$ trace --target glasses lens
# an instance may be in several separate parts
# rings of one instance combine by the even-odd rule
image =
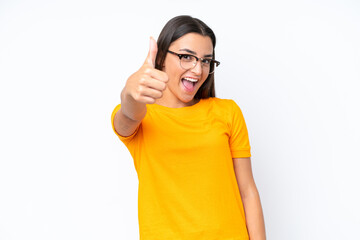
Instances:
[[[195,67],[197,63],[197,58],[191,55],[183,55],[180,60],[180,63],[181,67],[187,70],[191,69]],[[210,74],[214,73],[215,69],[215,62],[210,60],[211,61],[205,60],[207,61],[202,61],[199,58],[199,61],[201,61],[202,68],[202,69],[204,72],[208,72]]]
[[[197,62],[195,57],[190,55],[183,55],[181,59],[180,60],[181,67],[188,70],[189,69],[193,68],[196,64],[196,62]]]

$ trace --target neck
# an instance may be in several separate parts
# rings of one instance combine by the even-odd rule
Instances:
[[[156,100],[155,104],[156,104],[171,108],[180,108],[184,107],[191,106],[199,102],[201,100],[197,99],[192,99],[191,101],[187,102],[183,102],[177,99],[177,101],[171,101],[167,100],[163,97],[161,98]]]

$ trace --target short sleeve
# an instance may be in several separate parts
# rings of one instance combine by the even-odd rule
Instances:
[[[229,141],[232,157],[233,158],[251,157],[249,137],[247,127],[242,112],[240,108],[235,102],[236,101],[231,100],[232,106],[232,110],[230,116],[230,122],[231,120],[230,127],[231,125],[230,132],[230,137]]]
[[[119,133],[115,130],[114,121],[115,114],[120,110],[121,106],[121,104],[118,104],[114,109],[111,116],[111,122],[113,130],[115,133],[124,144],[127,145],[127,144],[130,140],[134,138],[134,137],[138,131],[141,124],[140,124],[134,132],[134,133],[129,136],[123,136],[119,135]]]

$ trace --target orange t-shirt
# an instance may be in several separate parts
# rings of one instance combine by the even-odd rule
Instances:
[[[138,213],[140,240],[242,240],[249,239],[246,224],[244,210],[234,170],[232,158],[250,157],[250,146],[247,129],[241,110],[233,100],[214,98],[202,99],[197,103],[191,106],[179,108],[170,108],[155,104],[148,104],[146,115],[137,129],[131,136],[125,137],[121,136],[113,129],[132,155],[139,182],[138,195]],[[112,114],[112,124],[116,112],[122,107],[118,104]]]

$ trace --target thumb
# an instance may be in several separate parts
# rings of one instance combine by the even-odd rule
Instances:
[[[152,66],[155,67],[155,61],[158,49],[157,46],[157,44],[153,37],[150,37],[150,43],[149,52],[147,57],[146,62]]]

